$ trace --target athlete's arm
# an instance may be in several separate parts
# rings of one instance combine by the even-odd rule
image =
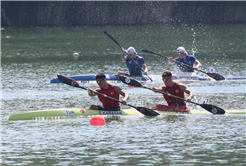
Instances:
[[[196,61],[194,62],[196,66],[193,68],[196,70],[202,66],[202,65],[198,60],[194,60]]]
[[[175,64],[175,63],[172,57],[167,57],[169,64]]]
[[[127,57],[125,56],[129,53],[127,52],[129,51],[125,50],[124,51],[121,55],[121,57],[122,61],[126,61]]]
[[[128,92],[127,94],[123,89],[122,91],[122,88],[120,86],[116,85],[115,84],[114,88],[116,91],[118,93],[124,97],[122,100],[123,104],[126,104],[126,102],[129,98]]]
[[[165,90],[165,86],[161,86],[158,88],[153,87],[151,90],[155,93],[157,92],[155,91],[160,91],[164,92]]]
[[[93,89],[89,88],[86,90],[88,91],[88,95],[91,97],[98,95],[94,93],[94,91],[99,92],[99,89],[91,90]]]
[[[147,76],[148,70],[147,65],[146,64],[142,64],[142,66],[144,70],[144,74],[146,74]]]
[[[192,98],[193,100],[194,94],[194,93],[188,89],[188,87],[183,84],[179,84],[179,88],[187,94],[189,95],[187,99],[186,98],[186,102],[191,102]]]

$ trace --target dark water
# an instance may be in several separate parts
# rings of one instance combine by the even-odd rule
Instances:
[[[226,77],[231,76],[245,76],[245,26],[221,26],[205,27],[198,27],[169,28],[157,27],[110,27],[62,28],[46,29],[42,28],[36,29],[8,29],[1,32],[1,96],[1,165],[8,165],[245,165],[246,159],[245,127],[246,127],[245,115],[225,115],[221,116],[207,115],[164,115],[152,118],[140,116],[125,116],[114,118],[108,117],[104,126],[100,127],[90,126],[90,117],[61,119],[63,120],[33,121],[7,121],[12,114],[30,111],[58,108],[71,108],[88,107],[93,104],[100,104],[98,98],[89,98],[86,91],[62,84],[50,84],[50,80],[58,74],[72,75],[87,74],[95,74],[101,71],[111,75],[120,70],[127,71],[126,65],[119,58],[121,51],[119,47],[103,34],[104,29],[109,33],[124,47],[134,46],[139,54],[144,57],[149,68],[149,75],[160,75],[166,68],[175,72],[176,67],[168,64],[166,60],[151,55],[140,53],[143,48],[168,56],[176,57],[176,48],[183,45],[190,54],[194,54],[203,64],[203,70],[210,66],[215,68],[219,73]],[[225,109],[245,109],[245,81],[224,81],[220,82],[214,81],[205,82],[199,81],[179,81],[186,84],[195,94],[194,102],[200,102],[208,99],[210,103]],[[136,106],[152,107],[157,104],[166,104],[162,96],[145,89],[136,88],[132,89],[121,83],[116,83],[129,93],[130,97],[129,104]],[[162,82],[145,83],[146,87],[161,86]],[[94,88],[98,86],[94,83],[84,83],[80,86]],[[189,109],[203,109],[193,104],[188,104]],[[74,60],[72,54],[79,51],[79,59]]]

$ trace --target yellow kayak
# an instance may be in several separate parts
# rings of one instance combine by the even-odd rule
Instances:
[[[64,117],[73,116],[84,116],[103,115],[143,115],[135,109],[133,108],[127,109],[123,109],[120,111],[110,111],[94,110],[83,108],[63,108],[59,109],[41,110],[26,112],[11,115],[8,120],[29,120],[48,119],[52,119]],[[210,112],[203,110],[191,110],[190,112],[186,112],[168,111],[160,111],[156,110],[158,113],[163,114],[211,114]],[[246,110],[226,110],[227,115],[228,114],[246,114]]]

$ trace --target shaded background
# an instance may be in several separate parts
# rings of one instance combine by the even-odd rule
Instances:
[[[246,12],[246,2],[219,1],[215,2],[203,1],[171,1],[173,2],[165,1],[117,1],[75,1],[71,2],[67,1],[20,1],[12,2],[3,1],[1,4],[1,21],[2,27],[7,27],[11,26],[18,27],[57,26],[94,26],[117,25],[187,25],[208,24],[212,25],[219,24],[245,24],[246,20],[245,10]]]

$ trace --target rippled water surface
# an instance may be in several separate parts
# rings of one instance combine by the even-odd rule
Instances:
[[[1,165],[121,165],[234,165],[245,165],[246,160],[245,133],[246,124],[245,115],[163,115],[156,117],[132,116],[106,117],[106,125],[98,127],[90,125],[90,117],[32,121],[8,121],[9,117],[13,114],[22,112],[58,108],[73,108],[88,107],[93,104],[101,104],[97,98],[90,98],[85,90],[61,84],[51,84],[50,80],[58,74],[72,75],[87,74],[96,74],[100,71],[109,74],[113,74],[120,70],[127,71],[126,65],[119,59],[121,52],[120,48],[103,34],[104,29],[114,36],[124,47],[135,46],[139,54],[144,57],[149,68],[149,76],[160,75],[166,68],[175,72],[176,67],[167,63],[165,59],[141,53],[141,49],[147,49],[165,55],[176,57],[175,49],[181,45],[188,49],[189,54],[196,49],[195,55],[203,65],[202,71],[210,66],[214,67],[219,73],[226,77],[245,76],[245,31],[245,27],[239,26],[215,27],[204,27],[164,29],[159,27],[151,28],[136,27],[124,28],[109,27],[105,28],[47,29],[19,29],[3,30],[1,36],[2,41],[1,85],[2,94],[1,107]],[[194,102],[201,102],[208,99],[210,103],[227,110],[245,110],[245,81],[186,81],[180,80],[179,83],[185,83],[195,94]],[[136,88],[130,88],[122,83],[117,82],[130,96],[129,104],[136,106],[152,107],[158,104],[166,104],[162,95],[154,93],[146,89]],[[157,87],[164,84],[160,81],[143,83],[148,87]],[[85,87],[96,88],[96,83],[82,83],[81,86]],[[74,60],[72,56],[75,51],[80,53],[79,59]],[[189,109],[203,109],[193,104],[188,104]],[[121,108],[130,108],[125,105]],[[185,41],[179,38],[188,39]]]

